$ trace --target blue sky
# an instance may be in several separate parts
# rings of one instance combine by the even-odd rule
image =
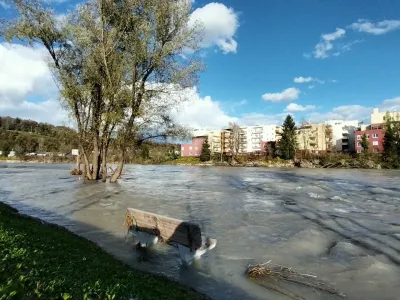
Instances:
[[[372,106],[379,105],[382,100],[400,96],[400,30],[378,35],[354,31],[346,27],[361,19],[367,19],[373,22],[388,20],[398,20],[400,16],[400,1],[373,1],[369,0],[355,1],[322,1],[318,0],[302,1],[251,1],[252,5],[247,1],[222,1],[239,13],[239,25],[235,38],[238,43],[237,54],[226,54],[210,52],[207,58],[208,71],[201,76],[200,93],[204,95],[210,95],[224,103],[237,102],[246,99],[248,104],[241,107],[241,113],[259,112],[264,113],[281,113],[287,103],[270,103],[262,100],[261,94],[280,92],[287,88],[294,87],[300,89],[301,93],[295,103],[302,105],[316,105],[321,112],[329,112],[332,108],[343,105],[355,105]],[[338,56],[331,56],[324,59],[308,58],[304,57],[304,53],[312,53],[322,34],[335,32],[337,28],[343,28],[346,32],[345,36],[337,40],[339,44],[347,44],[359,40],[350,50]],[[294,84],[293,79],[300,76],[317,78],[326,81],[325,84]],[[337,80],[337,83],[329,83],[328,80]],[[314,89],[309,89],[309,85],[314,85]]]
[[[256,123],[279,123],[287,113],[292,113],[298,121],[306,119],[316,122],[337,118],[367,120],[371,108],[376,106],[384,110],[400,108],[400,0],[339,0],[335,1],[321,0],[284,0],[252,1],[234,0],[213,2],[196,0],[193,5],[193,15],[205,23],[205,40],[202,52],[208,70],[201,74],[200,84],[192,94],[192,106],[183,109],[178,116],[183,122],[195,127],[219,127],[229,121],[252,125]],[[31,92],[23,94],[22,102],[38,103],[57,99],[50,91],[38,93],[38,87],[32,87]],[[76,5],[74,1],[51,2],[59,14]],[[9,16],[12,12],[0,1],[0,17]],[[0,67],[0,78],[6,76],[6,71]],[[7,109],[7,113],[18,113],[18,109]],[[3,42],[3,59],[9,56],[4,55],[6,46]],[[0,106],[2,94],[0,86]],[[42,82],[48,82],[48,77]]]

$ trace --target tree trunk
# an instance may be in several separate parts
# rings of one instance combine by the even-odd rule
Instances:
[[[121,175],[123,169],[125,157],[125,149],[123,149],[121,153],[121,155],[119,159],[117,167],[112,176],[111,175],[110,183],[115,183]]]
[[[86,179],[87,178],[88,180],[92,180],[92,175],[90,171],[90,166],[88,158],[83,148],[84,147],[80,147],[80,151],[84,161],[84,171],[83,173]]]
[[[81,166],[80,158],[80,154],[78,154],[76,158],[76,168],[79,172],[80,170],[80,164]]]
[[[98,180],[99,178],[99,174],[100,156],[98,144],[98,139],[96,136],[93,140],[93,148],[92,167],[92,179],[94,180]]]
[[[102,150],[102,161],[101,166],[102,182],[106,182],[107,176],[107,152],[106,147],[107,146],[103,145]]]

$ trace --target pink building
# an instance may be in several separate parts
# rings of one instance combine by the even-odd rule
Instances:
[[[384,138],[385,132],[384,134],[383,124],[371,124],[364,130],[356,130],[355,133],[355,148],[357,153],[361,153],[363,149],[361,145],[362,139],[363,134],[366,134],[369,142],[369,151],[372,152],[383,152],[384,146]]]
[[[196,138],[192,138],[192,143],[190,144],[181,144],[181,156],[184,157],[188,157],[192,156],[193,157],[199,157],[202,150],[202,146],[204,142],[206,139],[206,137],[194,137]]]

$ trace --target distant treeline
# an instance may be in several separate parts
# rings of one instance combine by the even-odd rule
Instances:
[[[18,118],[4,117],[0,117],[0,150],[3,156],[7,156],[10,151],[15,151],[17,156],[21,157],[29,153],[42,153],[46,152],[70,154],[72,149],[78,149],[78,139],[77,132],[71,128],[64,126],[56,126],[46,123],[42,123],[31,120],[26,120]],[[147,141],[140,145],[134,145],[127,149],[126,161],[129,163],[152,163],[159,164],[177,158],[181,147],[177,144]],[[112,142],[109,153],[109,160],[113,162],[117,151]]]
[[[7,156],[11,150],[15,151],[18,156],[22,156],[28,153],[47,152],[70,153],[72,148],[78,148],[78,139],[76,131],[71,128],[64,126],[56,126],[45,123],[41,123],[31,120],[26,120],[18,118],[4,117],[0,117],[0,150],[3,156]]]

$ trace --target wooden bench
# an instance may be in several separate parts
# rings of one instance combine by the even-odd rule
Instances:
[[[141,247],[148,247],[159,242],[167,243],[171,245],[177,246],[183,263],[190,265],[194,259],[200,258],[203,254],[209,251],[215,247],[217,240],[215,239],[203,237],[199,225],[193,223],[155,214],[132,208],[128,208],[126,215],[126,222],[129,232],[133,233],[138,239]]]

